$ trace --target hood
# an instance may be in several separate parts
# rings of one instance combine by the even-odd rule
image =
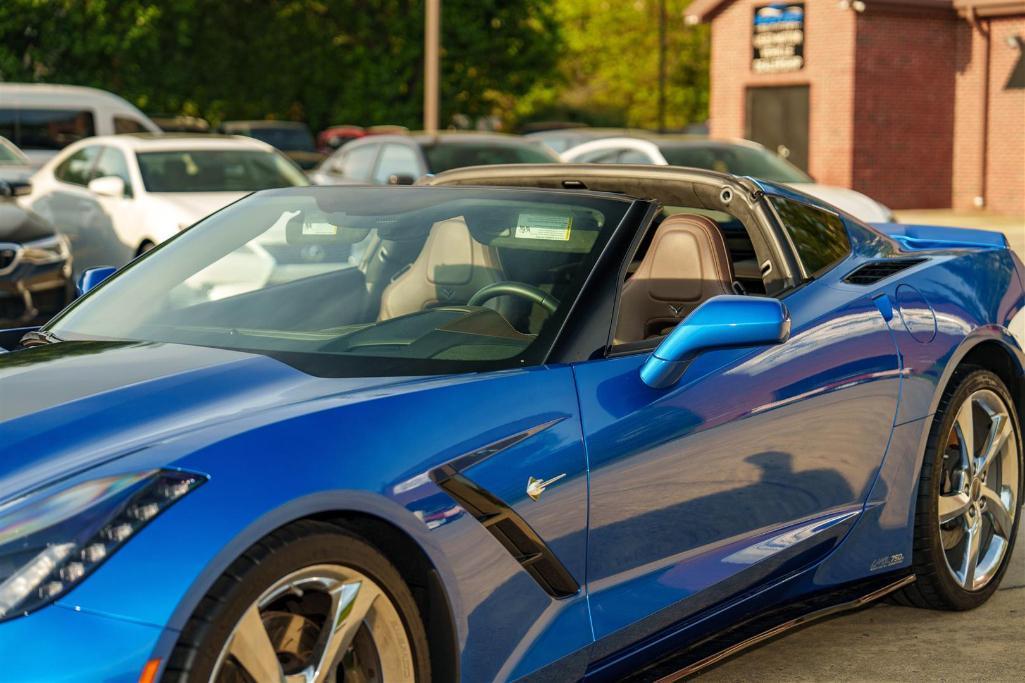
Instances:
[[[893,220],[892,212],[882,204],[861,193],[851,189],[814,183],[790,183],[790,187],[824,201],[863,221],[872,223],[881,222],[889,222]]]
[[[20,206],[10,199],[0,199],[0,242],[11,242],[21,244],[27,242],[52,236],[56,233],[53,227],[37,214]]]
[[[248,192],[211,192],[197,193],[184,192],[180,193],[150,193],[149,197],[173,211],[178,215],[177,223],[184,227],[192,224],[251,193]]]
[[[0,355],[0,501],[154,444],[173,440],[175,436],[265,410],[330,395],[352,394],[397,381],[391,378],[325,380],[312,377],[274,359],[257,354],[183,345],[127,342],[67,341]]]

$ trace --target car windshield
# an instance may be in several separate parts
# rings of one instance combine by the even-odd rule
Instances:
[[[452,169],[472,166],[525,163],[550,163],[559,161],[556,157],[538,144],[525,143],[519,144],[512,144],[501,142],[445,142],[423,145],[423,150],[430,173],[439,173]]]
[[[137,153],[138,164],[146,190],[152,193],[175,192],[235,192],[308,185],[309,181],[292,163],[275,152],[258,150],[206,149],[202,150],[181,150]]]
[[[386,187],[376,188],[314,187],[257,193],[204,220],[134,262],[50,323],[47,329],[61,339],[95,339],[177,343],[235,349],[273,356],[314,374],[341,376],[432,374],[522,366],[542,362],[603,247],[625,215],[633,200],[594,193],[487,188]]]
[[[280,150],[297,151],[314,151],[314,142],[311,134],[307,129],[296,127],[259,127],[246,130],[243,134],[262,141]]]
[[[746,176],[782,183],[811,183],[813,179],[791,163],[763,148],[729,144],[670,143],[660,145],[660,150],[670,165],[702,168],[735,175]]]

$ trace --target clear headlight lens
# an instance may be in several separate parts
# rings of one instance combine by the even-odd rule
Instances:
[[[24,243],[20,260],[37,265],[44,265],[61,262],[67,259],[70,253],[69,246],[66,238],[62,235],[55,236]]]
[[[201,475],[170,470],[151,470],[143,472],[95,479],[56,491],[50,489],[15,500],[0,506],[0,621],[28,613],[65,594],[85,578],[137,532],[169,506],[205,481]]]

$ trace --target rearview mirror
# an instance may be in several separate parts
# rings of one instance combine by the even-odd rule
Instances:
[[[77,282],[77,286],[78,296],[81,296],[93,289],[106,279],[116,272],[117,269],[113,267],[97,267],[88,269],[82,272]]]
[[[125,186],[124,182],[120,177],[114,176],[104,176],[90,181],[87,186],[89,190],[96,195],[115,198],[120,198],[124,196]]]
[[[703,351],[718,348],[743,347],[782,343],[789,338],[791,322],[786,306],[776,299],[744,296],[724,295],[711,298],[702,304],[683,320],[661,343],[643,365],[640,372],[642,381],[652,388],[667,388],[678,383],[692,359]]]

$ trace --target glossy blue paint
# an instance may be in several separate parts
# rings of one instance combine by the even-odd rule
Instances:
[[[116,272],[117,268],[106,266],[87,269],[80,274],[77,283],[77,292],[80,297],[93,289]]]
[[[690,360],[700,352],[715,348],[742,347],[781,343],[789,337],[791,322],[786,306],[776,299],[728,295],[720,295],[712,298],[700,305],[678,325],[656,349],[641,369],[642,382],[653,388],[662,389],[675,385],[682,377]]]
[[[914,494],[925,439],[945,383],[962,357],[984,342],[1025,368],[1025,295],[1022,264],[1000,244],[978,234],[870,228],[849,224],[853,253],[833,269],[782,298],[710,302],[667,338],[650,359],[647,352],[497,372],[441,377],[319,378],[264,356],[210,348],[115,342],[65,342],[0,355],[0,502],[43,492],[58,479],[67,484],[159,467],[195,471],[210,480],[164,512],[72,591],[34,613],[0,622],[0,655],[6,680],[33,679],[41,661],[80,680],[135,681],[148,658],[167,658],[196,604],[233,559],[270,531],[302,517],[359,513],[385,520],[419,547],[437,570],[452,613],[461,671],[467,681],[510,680],[539,674],[557,680],[614,678],[655,655],[705,636],[747,614],[885,572],[905,571],[910,560]],[[551,598],[489,533],[432,481],[431,471],[526,430],[530,436],[466,465],[463,474],[509,504],[538,534],[583,588],[578,595]],[[870,287],[850,285],[842,277],[863,262],[912,252],[928,261]],[[527,479],[563,476],[536,502],[526,495]],[[658,390],[645,381],[686,362],[683,376]]]

